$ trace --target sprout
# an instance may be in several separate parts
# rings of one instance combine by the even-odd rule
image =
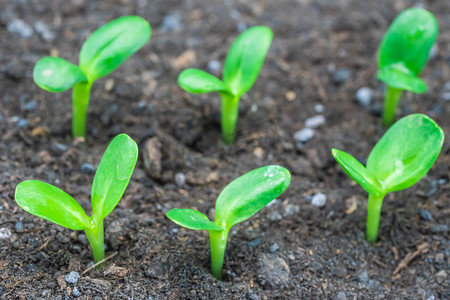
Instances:
[[[135,16],[123,16],[112,21],[101,27],[91,34],[82,46],[79,59],[79,67],[62,58],[54,57],[45,57],[39,60],[34,67],[33,76],[35,83],[41,88],[50,92],[63,92],[73,87],[72,100],[73,109],[72,128],[72,135],[75,137],[86,137],[86,121],[91,87],[94,81],[109,74],[122,64],[128,58],[136,52],[150,39],[151,33],[151,29],[149,23],[141,17]]]
[[[366,238],[371,242],[377,242],[380,216],[383,199],[387,193],[403,190],[413,185],[426,175],[436,160],[443,145],[444,134],[441,128],[428,116],[421,114],[413,114],[399,120],[385,133],[372,150],[367,160],[366,168],[352,156],[340,150],[332,149],[333,156],[347,174],[364,188],[369,194],[367,211]]]
[[[207,216],[195,210],[189,209],[173,209],[167,212],[167,217],[177,224],[186,228],[196,230],[209,230],[211,253],[211,267],[213,276],[217,279],[221,281],[224,256],[226,247],[228,234],[231,227],[251,217],[286,190],[290,182],[290,174],[288,170],[280,166],[271,165],[256,169],[236,179],[226,186],[220,194],[216,201],[215,212],[216,214],[214,223],[210,221]]]
[[[235,129],[238,116],[238,110],[240,97],[252,87],[257,78],[271,43],[273,34],[270,28],[263,26],[255,26],[245,31],[235,40],[230,49],[226,58],[222,77],[222,81],[209,73],[196,69],[186,69],[179,75],[178,82],[181,88],[191,93],[198,94],[213,92],[218,92],[222,100],[221,119],[222,136],[225,143],[229,144],[233,143],[235,136]]]
[[[418,77],[424,66],[428,58],[431,49],[436,40],[438,33],[438,23],[432,13],[420,8],[411,8],[404,11],[396,17],[384,36],[379,48],[378,57],[378,61],[379,71],[377,75],[380,80],[387,84],[387,88],[384,102],[383,121],[383,125],[389,127],[394,121],[396,109],[403,90],[407,90],[416,93],[424,93],[427,89],[426,83]]]
[[[17,204],[26,211],[32,214],[70,229],[77,230],[84,230],[92,248],[95,263],[105,258],[103,219],[111,213],[121,198],[128,184],[137,161],[138,153],[138,148],[135,142],[126,134],[120,134],[113,139],[106,150],[101,160],[94,178],[91,192],[92,216],[88,216],[80,205],[69,195],[55,186],[36,180],[29,180],[21,182],[16,188],[15,197]]]

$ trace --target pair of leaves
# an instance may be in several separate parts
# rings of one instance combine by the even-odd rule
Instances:
[[[236,224],[246,220],[251,217],[273,200],[283,193],[289,185],[291,176],[288,170],[280,166],[271,165],[256,169],[236,179],[224,188],[217,199],[215,208],[216,218],[214,222],[210,221],[207,216],[195,210],[189,209],[173,209],[166,213],[167,217],[177,224],[186,228],[196,230],[212,230],[219,231],[228,230]]]
[[[137,161],[138,153],[138,148],[135,142],[126,134],[120,134],[113,139],[106,150],[101,160],[93,181],[91,196],[91,200],[93,211],[93,219],[99,221],[105,218],[115,207],[121,198],[128,184]],[[36,180],[29,180],[20,183],[16,188],[15,197],[17,204],[26,211],[32,214],[70,229],[79,230],[87,228],[91,228],[90,217],[88,217],[82,207],[68,194],[55,186]]]
[[[89,37],[82,46],[80,54],[80,65],[79,67],[61,58],[55,57],[45,57],[38,61],[34,69],[33,74],[34,80],[39,87],[51,92],[61,92],[69,89],[79,82],[92,82],[99,78],[107,75],[113,71],[118,67],[128,58],[140,49],[151,38],[151,28],[148,22],[142,18],[137,16],[123,16],[112,21],[99,28],[93,33]]]
[[[429,12],[420,8],[409,8],[397,16],[385,34],[380,45],[378,55],[378,61],[379,69],[378,78],[388,85],[399,89],[411,91],[417,93],[422,93],[427,90],[426,83],[421,79],[417,77],[422,70],[428,59],[429,53],[437,38],[439,28],[436,18]]]
[[[255,26],[242,33],[233,43],[227,55],[224,66],[222,80],[204,71],[196,69],[186,69],[179,75],[178,82],[181,88],[191,93],[198,94],[216,91],[230,94],[238,98],[252,87],[258,76],[271,43],[273,35],[271,29],[265,26]]]
[[[403,118],[397,122],[385,133],[372,150],[368,158],[366,168],[350,155],[342,151],[333,148],[332,152],[333,156],[347,174],[358,183],[370,194],[378,197],[383,196],[390,192],[403,190],[413,185],[421,179],[427,173],[434,163],[438,156],[443,145],[444,138],[444,134],[442,130],[432,119],[425,115],[421,114],[413,114]]]

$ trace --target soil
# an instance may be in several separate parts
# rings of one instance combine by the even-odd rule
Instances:
[[[388,195],[383,204],[379,242],[370,245],[364,238],[367,196],[363,189],[350,180],[333,160],[329,149],[335,147],[353,154],[363,161],[384,131],[379,118],[384,86],[376,78],[376,52],[383,34],[394,17],[405,8],[418,4],[435,14],[441,26],[437,46],[422,75],[430,89],[423,95],[405,94],[398,110],[398,118],[413,112],[425,113],[433,117],[446,133],[450,133],[450,104],[442,94],[450,91],[450,3],[443,1],[280,0],[276,1],[210,0],[148,0],[74,1],[0,0],[0,191],[0,299],[212,299],[450,299],[450,245],[449,240],[450,144],[447,139],[437,161],[427,176],[410,189]],[[126,132],[140,144],[141,154],[132,180],[119,205],[105,221],[106,256],[112,256],[101,269],[88,269],[93,260],[84,233],[66,229],[26,213],[13,201],[16,184],[27,179],[37,179],[54,184],[68,192],[88,210],[92,175],[85,163],[97,166],[109,141],[120,132]],[[77,63],[78,51],[88,34],[106,22],[126,14],[137,14],[147,19],[153,27],[153,36],[148,44],[112,74],[94,83],[88,119],[88,135],[86,143],[70,138],[71,107],[70,92],[52,94],[39,89],[32,81],[33,64],[41,57],[53,54]],[[270,164],[281,164],[294,174],[289,189],[268,207],[255,216],[231,229],[222,282],[216,281],[209,272],[209,249],[207,233],[180,228],[165,217],[165,212],[176,207],[194,208],[212,216],[216,197],[231,180],[255,168]],[[217,72],[210,61],[223,62],[229,46],[242,29],[259,24],[270,26],[274,32],[274,41],[256,84],[241,100],[236,144],[227,147],[220,141],[219,98],[217,94],[191,95],[180,89],[176,81],[178,74],[188,66]],[[299,146],[292,136],[305,125],[305,120],[316,115],[325,116],[325,124],[315,128],[313,139]],[[367,108],[356,102],[355,91],[364,86],[374,89],[372,104]],[[31,37],[7,28],[17,18],[32,27]],[[311,197],[320,192],[327,196],[326,205],[321,209],[311,204]],[[74,285],[64,279],[72,270],[82,275]],[[146,155],[156,159],[148,171],[143,163]]]

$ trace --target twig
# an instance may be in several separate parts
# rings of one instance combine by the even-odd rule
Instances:
[[[411,253],[408,253],[402,260],[397,267],[393,273],[393,276],[397,275],[402,269],[406,268],[411,261],[416,257],[428,251],[429,244],[427,243],[423,243],[418,246],[416,251]]]
[[[81,273],[81,277],[82,276],[96,267],[101,264],[114,257],[119,253],[117,252],[114,253],[100,261],[91,266]]]

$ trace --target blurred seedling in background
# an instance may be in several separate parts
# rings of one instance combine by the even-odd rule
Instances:
[[[86,122],[91,88],[94,81],[109,74],[122,64],[126,60],[148,42],[151,36],[151,28],[148,22],[142,18],[137,16],[123,16],[112,21],[99,28],[90,35],[81,48],[79,60],[79,67],[64,59],[56,57],[45,57],[39,60],[34,67],[33,76],[35,83],[41,88],[50,92],[63,92],[73,87],[72,96],[73,115],[72,118],[72,133],[73,137],[86,137]]]
[[[92,215],[88,216],[76,200],[60,189],[52,185],[36,180],[29,180],[21,182],[16,188],[15,197],[17,204],[26,211],[32,214],[70,229],[77,230],[84,230],[92,248],[95,263],[104,259],[105,255],[104,244],[104,234],[103,219],[111,213],[118,203],[128,185],[137,161],[138,153],[138,146],[127,134],[120,134],[113,139],[106,150],[100,162],[94,178],[91,193]]]
[[[238,115],[239,101],[242,95],[248,91],[254,84],[259,74],[272,40],[273,34],[270,28],[263,26],[255,26],[242,33],[238,37],[233,43],[227,55],[223,69],[222,80],[204,71],[197,69],[186,69],[178,76],[178,83],[182,89],[194,94],[199,94],[213,92],[218,92],[221,98],[221,125],[223,141],[227,144],[233,144],[235,137],[235,132]]]
[[[256,169],[234,180],[223,189],[216,201],[215,210],[215,221],[211,222],[208,217],[198,211],[190,209],[173,209],[167,212],[167,217],[177,224],[186,228],[196,230],[208,230],[210,238],[211,258],[211,267],[213,276],[218,280],[222,280],[222,270],[227,241],[228,234],[231,227],[253,216],[270,202],[283,193],[289,185],[291,176],[288,170],[280,166],[272,165]]]
[[[388,193],[403,190],[413,185],[426,175],[436,160],[443,146],[444,134],[441,128],[428,116],[421,114],[413,114],[403,118],[395,123],[382,137],[376,144],[368,157],[366,167],[353,157],[345,152],[332,148],[332,154],[344,171],[348,175],[365,189],[369,195],[367,209],[366,237],[369,242],[377,242],[381,210],[384,197]]]
[[[433,14],[421,8],[408,8],[397,16],[385,34],[380,45],[378,53],[378,63],[379,69],[377,77],[387,85],[385,95],[383,115],[383,125],[388,127],[394,122],[396,109],[399,101],[404,90],[410,91],[416,93],[424,93],[427,89],[426,83],[418,77],[428,59],[430,51],[436,41],[439,29],[437,21]]]

